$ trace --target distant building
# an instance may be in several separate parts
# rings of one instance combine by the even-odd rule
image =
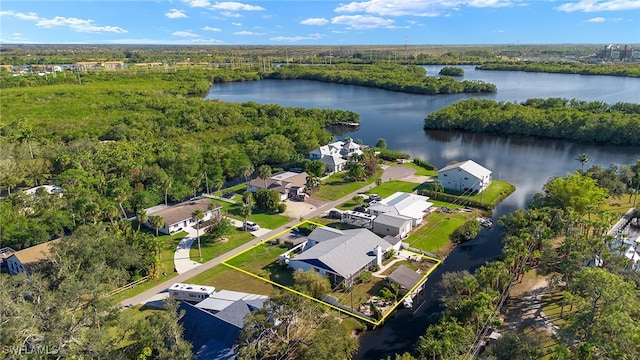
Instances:
[[[295,196],[303,194],[305,189],[308,175],[306,172],[297,173],[288,171],[283,171],[272,175],[269,179],[256,178],[250,181],[247,188],[250,192],[255,192],[259,189],[276,190],[280,195],[281,202],[290,198],[294,198]]]
[[[347,162],[355,155],[363,155],[362,146],[349,138],[346,142],[342,141],[336,141],[312,150],[308,153],[311,160],[319,160],[326,164],[326,173],[335,173],[344,170]]]
[[[422,223],[423,219],[430,211],[433,205],[434,204],[428,201],[429,197],[420,195],[401,192],[396,192],[390,196],[381,200],[374,204],[369,206],[368,210],[370,214],[378,216],[382,214],[387,214],[398,215],[410,218],[412,227],[417,227]],[[398,229],[400,234],[404,230]],[[390,223],[388,220],[385,224]]]

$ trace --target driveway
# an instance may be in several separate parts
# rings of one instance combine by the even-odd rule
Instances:
[[[178,244],[174,253],[174,267],[177,273],[181,274],[190,270],[200,265],[201,264],[190,259],[190,249],[193,244],[197,239],[197,232],[195,228],[189,227],[182,229],[188,233]],[[203,233],[203,230],[200,230],[200,233]]]

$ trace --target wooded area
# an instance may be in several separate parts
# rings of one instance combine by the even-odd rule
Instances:
[[[592,143],[630,145],[640,145],[640,104],[624,103],[607,104],[603,102],[591,102],[558,98],[529,99],[521,103],[502,102],[480,99],[463,100],[429,114],[424,121],[424,129],[460,130],[511,135],[534,136],[578,141]]]

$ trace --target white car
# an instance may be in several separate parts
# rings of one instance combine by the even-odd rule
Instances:
[[[245,227],[247,231],[256,231],[260,229],[260,226],[254,222],[248,221],[245,223]]]

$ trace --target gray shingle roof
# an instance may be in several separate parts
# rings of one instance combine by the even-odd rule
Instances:
[[[408,217],[391,213],[384,213],[379,215],[374,219],[374,223],[385,225],[397,228],[399,228],[408,222],[412,222],[412,219]]]
[[[390,247],[390,244],[367,229],[352,229],[342,231],[343,235],[322,241],[314,246],[293,258],[292,261],[299,261],[306,262],[315,266],[322,267],[342,276],[346,278],[358,272],[376,259],[376,255],[374,251],[376,246],[380,246],[383,252]],[[313,240],[313,233],[308,237]]]
[[[409,290],[413,288],[422,278],[423,276],[412,270],[404,265],[402,265],[399,267],[388,276],[388,280],[389,279],[395,282],[403,288]]]

